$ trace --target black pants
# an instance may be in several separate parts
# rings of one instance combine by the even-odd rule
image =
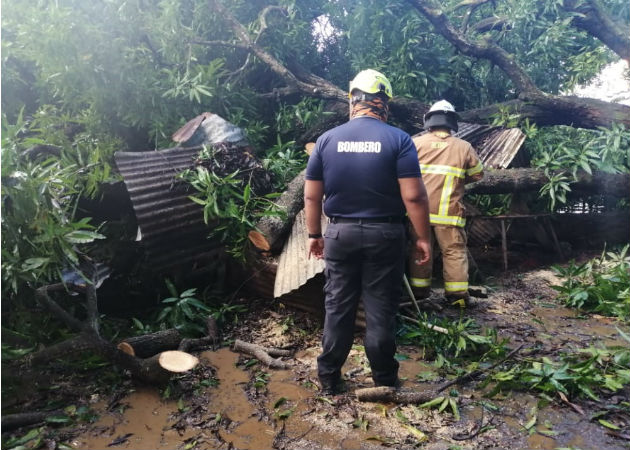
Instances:
[[[396,350],[395,338],[396,328],[396,315],[401,294],[405,252],[405,229],[401,223],[330,223],[325,233],[324,255],[326,264],[325,303],[326,313],[322,345],[323,350],[318,359],[318,375],[322,385],[333,385],[340,379],[341,370],[353,343],[355,318],[359,300],[363,299],[366,321],[365,350],[371,366],[373,379],[376,385],[392,385],[396,382],[399,364],[394,357]]]

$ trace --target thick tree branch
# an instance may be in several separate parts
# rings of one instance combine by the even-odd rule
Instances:
[[[499,17],[493,16],[481,20],[472,26],[472,30],[477,33],[484,33],[489,31],[498,30],[508,30],[512,28],[512,27],[507,17]]]
[[[623,124],[626,128],[630,127],[630,106],[593,99],[568,96],[552,96],[540,95],[533,98],[521,98],[476,109],[470,110],[460,113],[463,121],[475,123],[491,122],[493,118],[503,112],[508,111],[512,114],[518,114],[521,120],[526,118],[540,126],[566,125],[581,128],[594,129],[601,126],[609,127],[614,123]]]
[[[630,126],[630,107],[594,99],[551,95],[543,92],[535,85],[527,73],[517,63],[514,57],[498,46],[487,42],[470,42],[455,30],[444,13],[432,4],[430,0],[406,0],[429,20],[440,34],[465,55],[488,60],[503,70],[513,83],[519,94],[518,99],[474,110],[463,112],[462,119],[471,122],[487,122],[502,109],[520,115],[523,119],[528,118],[540,125],[567,125],[584,128],[595,128],[599,126],[610,127],[612,123],[623,123],[626,127]]]
[[[516,62],[513,56],[498,46],[489,42],[480,42],[474,43],[467,40],[466,38],[456,31],[444,13],[438,8],[431,4],[429,0],[408,0],[408,3],[420,12],[435,27],[438,32],[462,53],[465,55],[490,60],[504,71],[513,83],[518,92],[524,93],[543,95],[543,93],[534,83],[529,76]]]
[[[598,39],[622,58],[630,62],[630,35],[629,30],[617,25],[607,13],[598,0],[590,0],[583,2],[579,2],[576,0],[565,0],[563,4],[564,9],[575,14],[572,23],[575,26],[585,31]]]
[[[340,100],[345,98],[345,92],[323,79],[312,74],[309,81],[313,81],[317,80],[317,84],[312,84],[301,81],[288,69],[279,61],[257,44],[251,39],[247,30],[218,0],[209,0],[212,7],[225,17],[239,41],[251,51],[287,84],[289,88],[294,88],[306,95]]]
[[[244,44],[236,42],[232,42],[216,40],[211,40],[211,41],[199,39],[194,39],[190,42],[193,44],[208,46],[220,46],[236,48],[243,49],[249,51],[251,50],[250,47]]]
[[[43,286],[37,289],[35,293],[38,301],[54,315],[60,319],[69,327],[79,332],[86,331],[87,328],[86,324],[73,316],[63,309],[58,303],[51,299],[48,293],[51,292],[66,291],[67,289],[66,285],[62,283]]]

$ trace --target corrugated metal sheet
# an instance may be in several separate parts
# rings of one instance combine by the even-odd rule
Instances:
[[[193,167],[200,148],[173,148],[159,151],[143,152],[116,152],[115,159],[118,169],[122,175],[133,205],[143,245],[150,260],[150,266],[156,271],[167,271],[171,268],[186,266],[192,271],[195,267],[195,263],[215,258],[219,251],[220,244],[207,239],[208,228],[203,221],[202,208],[188,199],[192,189],[184,182],[176,178],[183,170]]]
[[[509,167],[514,159],[517,155],[525,139],[524,133],[519,128],[512,128],[510,129],[498,129],[490,131],[483,139],[483,143],[478,146],[478,155],[483,162],[484,166],[496,169],[504,169]]]
[[[507,128],[460,122],[458,132],[454,135],[471,143],[476,150],[485,167],[499,169],[503,169],[512,166],[522,167],[528,164],[528,156],[519,151],[525,139],[524,133],[518,128]],[[425,131],[416,135],[420,135],[427,133]],[[517,164],[513,164],[516,160]]]
[[[317,274],[322,272],[325,266],[323,260],[318,260],[314,258],[308,258],[308,232],[306,226],[305,213],[302,209],[296,217],[290,234],[279,257],[278,262],[274,286],[274,298],[279,297],[300,287]],[[322,230],[324,233],[327,223],[326,218],[322,218]]]

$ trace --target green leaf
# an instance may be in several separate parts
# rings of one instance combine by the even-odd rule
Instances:
[[[423,442],[427,440],[428,438],[426,434],[417,428],[410,425],[404,425],[404,428],[408,430],[418,441],[419,442]]]
[[[65,240],[71,243],[76,244],[90,243],[97,239],[105,239],[105,236],[99,233],[91,231],[81,230],[76,230],[68,233],[64,236]]]
[[[431,400],[420,405],[418,406],[421,408],[430,408],[439,404],[443,402],[445,398],[446,397],[440,396]]]
[[[620,430],[621,428],[609,422],[604,419],[598,419],[598,422],[605,427],[614,430]]]
[[[537,416],[535,413],[530,419],[524,426],[524,427],[526,430],[530,430],[536,424],[537,420]]]
[[[31,271],[36,269],[46,264],[50,261],[50,258],[44,257],[38,257],[36,258],[29,258],[25,260],[21,267],[23,271]]]
[[[286,403],[287,399],[286,397],[281,397],[274,403],[273,408],[274,409],[276,409],[282,405]]]
[[[46,418],[46,422],[50,423],[59,424],[68,423],[72,421],[73,420],[69,417],[65,415],[54,415]]]

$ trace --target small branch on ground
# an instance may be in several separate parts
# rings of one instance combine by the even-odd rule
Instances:
[[[286,356],[288,351],[286,350],[275,349],[271,348],[269,349],[259,345],[242,341],[237,339],[233,345],[233,351],[240,352],[253,356],[270,368],[279,369],[286,369],[290,366],[286,362],[276,359],[271,356],[272,354]]]
[[[354,392],[359,401],[364,402],[396,403],[401,404],[414,404],[423,403],[432,400],[436,395],[436,390],[424,391],[414,391],[398,390],[392,387],[384,386],[378,387],[359,389]]]

